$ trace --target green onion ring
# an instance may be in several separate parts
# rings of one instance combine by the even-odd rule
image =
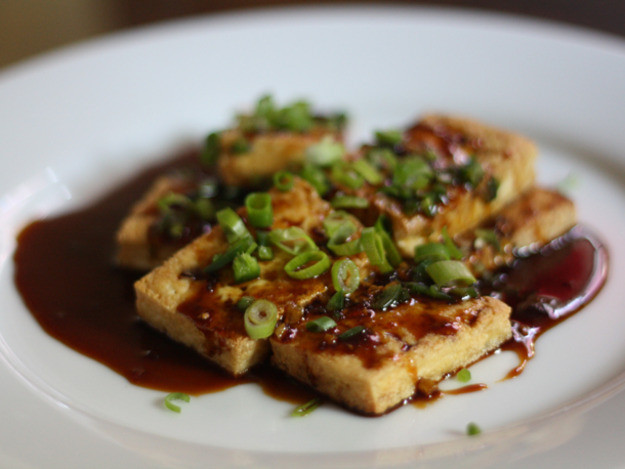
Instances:
[[[282,250],[292,255],[296,255],[306,251],[318,250],[318,248],[314,241],[310,238],[304,230],[298,227],[293,226],[285,229],[280,229],[272,230],[269,234],[269,241]]]
[[[367,161],[363,159],[359,159],[352,163],[352,168],[362,177],[370,184],[374,185],[378,185],[382,183],[384,179],[382,175],[372,164]]]
[[[248,281],[258,278],[260,274],[260,266],[256,258],[244,251],[233,259],[233,266],[234,280],[236,284],[242,283]]]
[[[216,216],[219,224],[223,230],[229,243],[231,244],[243,238],[251,236],[240,216],[231,208],[228,207],[217,212]]]
[[[273,333],[277,322],[278,312],[276,305],[270,301],[263,299],[256,299],[246,310],[244,314],[244,327],[249,337],[253,339],[262,339],[270,337]]]
[[[321,316],[312,321],[307,322],[305,327],[308,331],[315,332],[324,332],[337,326],[336,322],[328,316]]]
[[[351,259],[346,258],[336,261],[332,267],[332,277],[333,285],[336,291],[348,294],[352,293],[358,288],[360,281],[360,273],[358,267]]]
[[[449,252],[446,247],[446,246],[441,243],[432,242],[420,245],[415,247],[415,253],[414,260],[417,264],[427,259],[430,259],[434,261],[443,260],[449,260],[450,256]]]
[[[315,251],[306,251],[296,256],[287,263],[284,268],[285,272],[291,277],[299,280],[313,278],[319,276],[330,268],[331,262],[327,254],[322,251],[319,250]]]
[[[292,411],[291,416],[296,417],[302,417],[309,414],[315,410],[323,403],[322,399],[317,397],[311,400],[306,403],[299,406]]]
[[[226,251],[215,255],[212,260],[211,264],[204,269],[204,273],[209,274],[216,272],[233,261],[237,255],[247,252],[249,254],[251,254],[257,245],[251,237],[247,237],[239,240],[230,245]]]
[[[426,271],[438,287],[447,286],[468,286],[473,284],[477,281],[466,265],[460,261],[454,260],[441,260],[433,263],[426,267]]]
[[[256,192],[246,195],[245,204],[247,211],[249,223],[256,228],[267,228],[271,226],[273,222],[273,211],[270,194],[263,192]]]
[[[293,187],[294,183],[294,177],[292,173],[288,171],[279,171],[274,174],[273,179],[274,187],[279,190],[283,192],[289,191]]]
[[[332,198],[331,204],[333,208],[342,208],[363,209],[369,207],[369,201],[362,197],[347,195],[339,195]]]
[[[179,413],[181,412],[181,408],[177,405],[170,401],[175,400],[180,400],[186,402],[190,402],[190,397],[188,394],[180,392],[173,392],[164,397],[164,404],[166,408],[174,412]]]
[[[361,244],[371,264],[379,269],[382,274],[387,273],[393,270],[392,266],[388,262],[386,258],[382,240],[376,231],[374,227],[368,227],[363,230],[361,236]]]
[[[358,325],[339,334],[338,339],[341,340],[348,340],[364,332],[365,328],[364,326],[360,325]]]

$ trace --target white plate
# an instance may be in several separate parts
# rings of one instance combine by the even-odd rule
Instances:
[[[534,453],[530,462],[538,466],[603,461],[622,465],[623,445],[607,445],[622,428],[624,394],[616,395],[625,385],[625,315],[621,313],[619,288],[625,278],[623,235],[625,231],[625,159],[623,155],[625,44],[615,39],[555,25],[452,10],[357,8],[275,10],[204,18],[144,29],[69,48],[7,70],[0,77],[0,171],[1,249],[0,379],[3,389],[0,455],[1,467],[107,467],[342,466],[413,466],[418,462],[443,466],[454,461],[465,466],[511,463]],[[12,255],[17,231],[29,220],[88,203],[117,181],[186,140],[202,138],[206,131],[226,125],[234,110],[250,105],[263,92],[273,92],[280,101],[304,96],[323,108],[344,107],[353,118],[353,141],[364,138],[375,128],[404,125],[428,109],[468,115],[527,134],[541,146],[540,180],[554,185],[572,172],[581,182],[573,194],[582,220],[603,235],[611,252],[611,277],[598,298],[585,310],[544,335],[538,342],[538,355],[519,378],[493,384],[486,392],[444,398],[422,410],[409,405],[381,419],[362,418],[328,405],[304,419],[289,419],[290,405],[267,398],[253,384],[197,398],[178,415],[161,409],[162,393],[136,387],[98,363],[78,354],[47,336],[26,311],[12,283]],[[491,382],[510,368],[511,358],[503,353],[474,367],[475,379]],[[477,421],[485,432],[478,439],[463,436],[467,422]]]

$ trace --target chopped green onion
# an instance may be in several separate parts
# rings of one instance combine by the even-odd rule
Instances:
[[[167,212],[171,210],[175,207],[190,208],[193,204],[190,198],[181,193],[170,192],[165,195],[158,200],[157,204],[161,212]]]
[[[213,203],[211,199],[205,198],[198,198],[195,202],[195,208],[196,212],[201,219],[206,220],[212,219],[215,215],[215,208]]]
[[[480,427],[475,423],[474,422],[470,422],[467,426],[467,435],[472,436],[478,435],[482,432],[481,431]]]
[[[274,257],[273,249],[269,246],[259,246],[258,251],[258,258],[263,261],[269,261],[273,259]]]
[[[458,248],[454,242],[449,234],[448,235],[447,227],[443,227],[441,234],[443,238],[443,242],[449,254],[450,258],[458,260],[462,259],[463,255],[462,251]]]
[[[364,180],[357,172],[351,169],[350,165],[344,162],[340,162],[332,165],[331,174],[331,179],[335,182],[351,189],[357,189],[363,186]]]
[[[367,161],[363,159],[359,159],[352,163],[352,168],[363,178],[370,184],[375,185],[381,184],[384,180],[383,176],[372,164]]]
[[[390,171],[394,171],[397,165],[397,156],[393,152],[393,151],[387,148],[373,148],[367,152],[366,157],[376,168],[386,169]]]
[[[441,260],[433,263],[426,267],[427,273],[438,286],[469,286],[476,282],[476,280],[466,265],[460,261],[454,260]]]
[[[487,182],[486,187],[486,196],[485,198],[487,202],[494,200],[497,196],[500,184],[499,180],[491,176]]]
[[[292,255],[297,255],[306,251],[313,251],[318,250],[318,248],[314,241],[310,238],[303,229],[294,226],[284,229],[280,229],[272,230],[269,234],[269,241],[282,250]]]
[[[270,337],[273,333],[277,322],[278,314],[277,308],[275,304],[265,299],[256,299],[246,310],[244,314],[244,327],[249,337],[253,339],[262,339]]]
[[[229,243],[231,244],[241,239],[251,236],[240,216],[231,208],[227,207],[217,212],[216,216],[219,224],[223,230]]]
[[[395,283],[387,286],[376,296],[372,304],[372,308],[380,310],[385,310],[405,301],[410,298],[408,294],[401,284]]]
[[[291,416],[296,417],[300,417],[305,416],[309,414],[318,408],[323,402],[322,398],[314,398],[306,403],[299,406],[292,411]]]
[[[241,136],[236,139],[232,144],[230,148],[231,152],[235,154],[240,154],[245,153],[249,151],[251,147],[250,143],[245,137]]]
[[[233,261],[233,270],[235,283],[242,283],[259,277],[260,273],[260,267],[256,258],[245,252],[235,257]]]
[[[328,302],[326,306],[326,310],[333,312],[333,313],[338,313],[344,309],[345,303],[345,294],[341,291],[336,291],[333,295]]]
[[[466,165],[461,167],[459,171],[461,179],[472,187],[476,187],[483,178],[485,173],[482,167],[475,157],[472,157]]]
[[[245,204],[247,211],[249,223],[256,228],[269,228],[273,222],[273,211],[270,194],[263,192],[255,192],[248,195],[245,200]]]
[[[341,340],[348,340],[364,332],[365,328],[364,326],[360,325],[358,325],[339,334],[338,339]]]
[[[370,227],[363,229],[361,236],[361,244],[371,264],[379,269],[381,273],[385,274],[393,270],[393,269],[386,258],[385,252],[382,240],[378,233],[376,232],[374,227]]]
[[[320,196],[324,196],[330,189],[330,184],[324,172],[319,168],[313,165],[309,164],[305,164],[303,168],[300,173],[300,176],[316,189]]]
[[[433,175],[433,171],[426,161],[419,157],[412,157],[399,162],[393,172],[392,186],[396,187],[400,192],[399,196],[402,198],[412,195],[414,191],[424,189],[428,184]]]
[[[237,309],[241,312],[244,313],[247,309],[255,300],[255,298],[250,296],[244,296],[239,299],[239,300],[236,305]]]
[[[351,259],[346,258],[336,261],[332,267],[332,279],[335,290],[347,294],[354,292],[358,288],[360,281],[360,273],[358,267]]]
[[[402,262],[402,258],[389,233],[385,227],[385,216],[380,216],[376,222],[374,226],[376,232],[380,238],[385,252],[386,257],[392,266],[396,267]]]
[[[319,142],[306,148],[305,157],[307,162],[318,166],[325,167],[329,166],[338,161],[340,161],[345,153],[345,149],[341,143],[336,141],[332,136],[327,135]]]
[[[206,137],[204,146],[202,151],[200,155],[200,159],[201,163],[205,166],[213,166],[217,161],[222,149],[221,144],[221,138],[219,133],[213,132]]]
[[[399,130],[392,129],[390,130],[380,131],[376,131],[375,135],[377,143],[382,146],[394,146],[402,142],[402,132]]]
[[[327,316],[322,316],[314,320],[306,323],[306,330],[313,332],[324,332],[337,326],[334,320]]]
[[[342,208],[363,209],[369,207],[369,201],[362,197],[346,195],[339,195],[332,198],[331,204],[333,208]]]
[[[492,245],[497,251],[501,250],[500,244],[498,238],[496,234],[493,230],[483,229],[476,229],[475,231],[476,239],[474,244],[475,248],[479,249],[485,245],[488,244]]]
[[[331,262],[328,256],[325,252],[319,250],[303,252],[292,259],[285,265],[284,270],[290,277],[302,280],[317,277],[326,271],[330,268]]]
[[[339,256],[348,256],[356,254],[362,250],[360,246],[360,239],[355,239],[348,242],[349,238],[357,232],[357,228],[354,222],[349,219],[347,222],[337,227],[333,227],[330,231],[334,230],[326,246],[335,254]]]
[[[293,187],[294,183],[294,177],[292,173],[288,171],[279,171],[274,174],[273,179],[274,186],[279,190],[283,192],[289,191]]]
[[[190,402],[190,397],[188,394],[180,392],[173,392],[164,397],[164,404],[166,408],[174,412],[179,413],[181,412],[181,408],[177,405],[172,402],[174,400],[180,400],[186,402]]]
[[[461,368],[456,375],[456,379],[461,382],[464,383],[468,383],[471,379],[471,371],[466,368]]]
[[[450,256],[448,251],[444,244],[433,242],[423,244],[415,247],[415,251],[414,262],[419,263],[427,259],[435,261],[442,260],[449,260]]]
[[[211,264],[204,269],[205,274],[213,274],[233,261],[237,255],[247,252],[249,254],[256,248],[256,244],[250,236],[239,240],[230,245],[226,251],[215,255],[212,260]]]
[[[406,282],[402,285],[407,288],[413,293],[430,297],[435,299],[447,301],[452,301],[454,298],[450,295],[444,292],[438,287],[435,285],[426,285],[422,283],[418,282]]]
[[[332,238],[335,233],[340,230],[343,225],[348,224],[355,226],[352,215],[344,211],[334,210],[323,220],[323,224],[324,230],[328,238]]]

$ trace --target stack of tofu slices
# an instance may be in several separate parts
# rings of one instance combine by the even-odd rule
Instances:
[[[269,98],[262,99],[252,113],[239,117],[233,128],[208,136],[201,158],[207,171],[200,176],[164,175],[133,208],[118,232],[118,264],[151,271],[135,284],[137,312],[147,323],[193,349],[236,377],[262,362],[268,362],[347,408],[363,414],[378,415],[400,406],[420,392],[431,392],[440,380],[490,353],[511,337],[510,307],[498,299],[480,294],[480,285],[494,270],[510,264],[521,249],[534,249],[567,232],[575,223],[574,204],[559,193],[534,186],[536,147],[524,137],[467,119],[429,114],[402,131],[377,131],[371,143],[347,153],[341,142],[342,116],[318,117],[304,102],[278,109]],[[241,198],[222,199],[235,186]]]

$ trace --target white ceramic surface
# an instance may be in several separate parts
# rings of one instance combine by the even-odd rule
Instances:
[[[420,462],[432,467],[532,464],[536,467],[587,464],[621,467],[625,452],[615,436],[623,433],[625,370],[625,315],[621,314],[619,287],[625,277],[625,249],[621,241],[625,226],[625,157],[621,154],[625,113],[625,44],[619,40],[557,25],[454,10],[364,7],[278,10],[209,17],[138,30],[70,48],[9,69],[0,74],[0,240],[0,380],[3,384],[0,460],[1,467],[249,467],[268,466],[413,467]],[[364,140],[372,129],[406,125],[424,111],[435,110],[468,115],[530,135],[540,146],[540,181],[552,186],[574,173],[580,182],[571,194],[579,206],[579,218],[602,235],[611,253],[610,279],[597,299],[582,312],[545,334],[538,343],[537,356],[519,378],[497,383],[515,360],[502,353],[473,368],[474,380],[493,384],[484,392],[448,397],[420,410],[410,405],[382,418],[364,419],[327,404],[303,420],[287,417],[292,406],[268,398],[252,384],[194,399],[179,416],[161,409],[163,393],[136,387],[100,364],[78,354],[44,334],[25,309],[12,283],[15,235],[27,221],[85,204],[143,165],[185,142],[201,138],[207,131],[227,125],[234,111],[247,107],[262,93],[273,92],[280,101],[304,96],[325,109],[344,108],[352,117],[352,141]],[[469,421],[477,421],[485,432],[476,439],[463,435]]]

